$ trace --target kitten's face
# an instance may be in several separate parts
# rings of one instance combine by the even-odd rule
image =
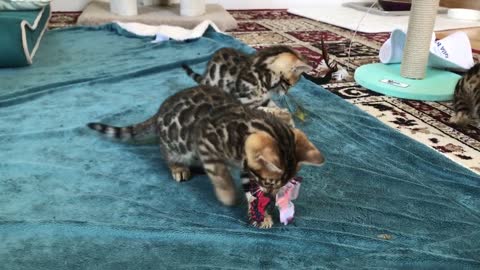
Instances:
[[[255,133],[249,136],[245,144],[246,153],[247,169],[251,179],[257,182],[263,192],[275,195],[279,190],[282,187],[297,174],[302,164],[321,165],[324,163],[324,157],[316,147],[309,141],[304,133],[297,129],[293,129],[293,133],[295,137],[295,148],[293,152],[288,150],[280,151],[281,143],[276,142],[271,136],[264,132]],[[282,158],[280,152],[291,152],[292,156]]]
[[[278,74],[275,79],[276,80],[272,80],[272,83],[269,90],[279,94],[282,95],[286,94],[288,91],[292,86],[292,84],[280,74]]]
[[[282,187],[288,183],[288,181],[294,177],[296,172],[290,177],[284,177],[282,173],[275,174],[273,175],[269,172],[264,169],[259,173],[255,172],[254,170],[250,169],[249,173],[250,175],[250,179],[252,179],[259,185],[261,190],[265,193],[274,195],[277,194],[281,187]]]
[[[275,79],[272,81],[271,90],[275,91],[281,94],[287,93],[289,89],[297,83],[303,73],[311,70],[312,68],[296,55],[292,53],[280,53],[275,59],[268,67],[275,75]]]
[[[296,172],[289,177],[283,174],[285,170],[273,171],[268,168],[264,166],[256,170],[249,167],[248,171],[250,178],[256,182],[260,187],[263,192],[270,194],[274,194],[278,193],[279,189],[287,183],[290,179],[294,177]]]

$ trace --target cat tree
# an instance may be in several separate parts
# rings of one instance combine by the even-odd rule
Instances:
[[[401,64],[374,64],[364,65],[358,68],[355,73],[355,80],[362,86],[373,91],[400,98],[430,101],[444,101],[452,99],[455,86],[460,76],[452,72],[436,69],[432,69],[427,66],[432,35],[439,4],[439,0],[413,0],[409,20],[406,43]]]

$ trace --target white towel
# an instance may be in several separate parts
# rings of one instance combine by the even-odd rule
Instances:
[[[193,29],[188,29],[176,26],[164,25],[160,25],[156,26],[139,23],[132,23],[114,22],[127,31],[140,36],[154,36],[157,38],[152,42],[161,42],[168,38],[179,41],[184,41],[186,40],[200,38],[205,32],[209,26],[213,27],[217,32],[221,32],[217,26],[210,20],[206,20],[199,24]]]

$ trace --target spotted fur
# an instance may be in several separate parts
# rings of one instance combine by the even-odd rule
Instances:
[[[235,193],[234,184],[228,168],[232,165],[244,170],[243,175],[248,175],[256,181],[266,193],[274,193],[290,179],[294,177],[301,163],[320,164],[324,162],[323,156],[301,131],[292,128],[280,120],[267,113],[249,108],[225,92],[209,86],[197,86],[180,92],[166,99],[155,115],[142,123],[126,127],[114,127],[99,123],[89,123],[89,127],[110,137],[135,139],[139,135],[145,136],[150,132],[159,138],[160,148],[175,180],[180,181],[187,180],[190,176],[190,168],[195,167],[202,167],[211,180],[219,200],[226,205],[232,205],[235,201]]]
[[[470,69],[458,82],[455,89],[454,96],[454,104],[453,104],[455,113],[450,120],[451,122],[462,126],[471,123],[480,121],[480,63],[478,63]]]
[[[215,52],[208,64],[206,69],[203,75],[195,73],[189,66],[182,65],[187,74],[200,84],[218,87],[231,94],[241,102],[249,107],[254,108],[269,106],[276,106],[271,100],[272,93],[283,94],[300,79],[301,74],[312,69],[297,52],[286,46],[277,46],[264,49],[252,55],[247,55],[233,48],[223,48]]]

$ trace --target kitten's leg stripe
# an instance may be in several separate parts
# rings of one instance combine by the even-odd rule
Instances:
[[[240,174],[241,179],[245,179],[245,177],[248,181],[249,179],[249,174],[246,172],[241,172],[241,176]]]
[[[210,153],[211,153],[210,149],[208,149],[206,145],[200,145],[199,147],[198,145],[198,150],[200,155],[204,156],[208,156],[209,154]]]
[[[209,175],[211,174],[215,174],[215,171],[212,169],[204,168],[205,172]]]
[[[206,164],[218,164],[218,163],[222,164],[224,161],[220,159],[218,159],[208,158],[202,161]]]
[[[245,192],[248,192],[249,190],[250,179],[248,173],[244,172],[241,172],[240,178],[241,180],[242,186]]]
[[[203,146],[201,147],[211,153],[214,152],[218,151],[217,150],[215,146],[215,145],[210,142],[206,140],[205,140],[201,146]]]
[[[216,65],[212,65],[209,72],[210,78],[213,82],[215,80],[216,70]]]
[[[474,111],[472,115],[472,118],[475,118],[476,120],[480,119],[480,104],[479,102],[480,100],[478,100],[474,109]]]

